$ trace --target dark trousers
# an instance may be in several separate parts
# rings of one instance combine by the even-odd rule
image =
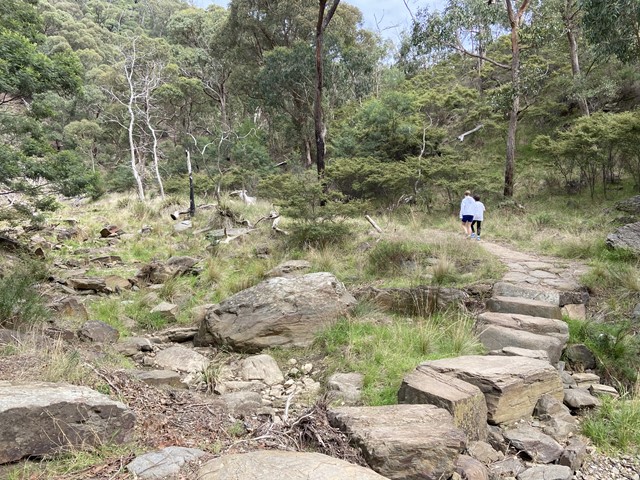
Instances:
[[[475,221],[472,221],[471,228],[472,232],[477,234],[477,236],[480,236],[481,234],[482,221],[477,220],[473,220]]]

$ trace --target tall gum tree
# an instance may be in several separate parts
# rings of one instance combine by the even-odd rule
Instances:
[[[514,176],[516,156],[516,139],[521,97],[521,52],[520,31],[526,18],[526,14],[530,6],[531,0],[505,0],[496,4],[495,0],[450,0],[442,14],[422,10],[414,22],[413,28],[412,43],[428,52],[457,52],[511,72],[511,97],[507,135],[503,193],[505,197],[512,197],[514,192]],[[486,43],[468,41],[465,43],[463,34],[473,33],[475,28],[480,32],[489,32],[493,29],[504,29],[505,25],[509,33],[511,52],[511,61],[507,64],[488,56],[485,51]],[[481,3],[494,10],[489,10],[478,7]],[[500,12],[501,4],[504,8],[502,15],[494,15]],[[477,29],[478,24],[483,27]]]

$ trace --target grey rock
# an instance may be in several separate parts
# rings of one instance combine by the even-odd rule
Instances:
[[[114,344],[114,349],[125,356],[129,357],[133,356],[142,351],[147,352],[154,350],[151,343],[148,338],[140,337],[128,337],[121,340]]]
[[[517,297],[541,301],[555,305],[559,305],[560,299],[560,293],[554,290],[546,290],[535,288],[526,287],[521,285],[513,284],[505,282],[497,282],[493,288],[493,295],[499,297]]]
[[[550,395],[542,395],[538,401],[534,410],[534,415],[539,418],[544,419],[552,416],[565,415],[570,415],[569,409],[559,400],[557,398]]]
[[[446,410],[430,405],[391,405],[376,407],[342,407],[329,410],[328,414],[331,425],[340,429],[350,437],[353,444],[361,450],[369,466],[377,472],[391,479],[430,478],[448,478],[455,470],[454,462],[467,444],[464,433],[455,427],[451,416]]]
[[[602,403],[598,399],[590,394],[588,390],[576,388],[564,389],[564,403],[572,409],[576,410],[598,406]]]
[[[556,305],[542,301],[511,297],[492,297],[487,303],[487,309],[492,312],[501,313],[507,313],[555,319],[560,320],[562,319],[560,308],[556,303]]]
[[[86,321],[90,318],[87,310],[81,300],[74,296],[69,296],[58,301],[49,304],[48,307],[65,317],[70,317],[79,318]]]
[[[290,260],[280,264],[271,270],[266,273],[266,278],[281,277],[295,277],[305,273],[311,269],[311,263],[305,260]]]
[[[198,480],[273,480],[277,479],[296,480],[385,480],[385,478],[371,470],[345,461],[317,453],[288,452],[284,451],[272,450],[268,451],[256,451],[248,453],[222,456],[206,463],[199,471],[197,476]]]
[[[638,303],[634,308],[631,314],[631,318],[636,321],[640,320],[640,303]]]
[[[233,416],[240,417],[249,416],[255,414],[262,406],[262,399],[261,395],[255,392],[245,391],[237,391],[239,392],[226,393],[220,396],[220,400],[224,403],[226,407]]]
[[[482,391],[476,386],[466,382],[438,372],[424,365],[419,365],[415,370],[404,377],[398,393],[398,403],[417,404],[429,404],[445,409],[453,416],[455,425],[465,432],[468,440],[485,440],[487,436],[487,405]]]
[[[620,227],[606,237],[606,243],[609,248],[618,249],[630,250],[636,253],[640,253],[640,222],[636,222]]]
[[[192,222],[189,220],[184,220],[179,222],[174,225],[174,230],[177,232],[182,232],[188,230],[192,228]]]
[[[587,346],[583,344],[575,344],[568,346],[565,350],[565,356],[568,362],[575,367],[580,367],[583,369],[595,369],[597,365],[595,356]]]
[[[455,466],[455,470],[463,480],[488,480],[489,477],[487,468],[477,460],[468,455],[460,455],[456,461]]]
[[[241,368],[240,375],[243,380],[248,381],[257,380],[269,385],[273,385],[284,382],[284,377],[277,363],[271,356],[265,354],[261,354],[246,358],[241,363]]]
[[[504,433],[505,439],[510,443],[512,447],[525,454],[535,462],[546,464],[554,462],[560,457],[563,451],[563,447],[551,437],[530,426],[523,426],[518,428],[507,430]]]
[[[514,478],[519,474],[526,470],[524,463],[519,459],[515,457],[510,457],[492,464],[488,466],[490,477],[491,479]]]
[[[203,371],[207,367],[209,360],[202,355],[190,349],[180,346],[173,346],[160,351],[156,355],[154,363],[164,369],[190,373]]]
[[[177,317],[179,310],[179,306],[168,302],[162,302],[155,306],[151,311],[152,314],[159,314],[169,322],[173,322],[177,321]]]
[[[145,370],[141,371],[133,371],[132,373],[134,377],[149,385],[160,387],[164,386],[176,388],[187,388],[187,385],[181,381],[180,375],[176,372],[172,370]]]
[[[568,327],[566,323],[560,320],[541,317],[534,317],[527,315],[504,313],[486,312],[481,314],[477,317],[476,328],[480,329],[490,325],[521,330],[541,335],[547,335],[556,337],[565,342],[569,339]]]
[[[543,466],[536,466],[528,469],[518,475],[516,480],[571,480],[573,477],[573,473],[569,467],[557,465],[547,465]]]
[[[485,348],[489,350],[499,350],[510,347],[515,347],[521,349],[536,350],[540,350],[544,351],[548,360],[552,363],[556,363],[560,358],[565,344],[561,339],[547,335],[542,335],[520,330],[491,325],[484,328],[478,332],[478,338]]]
[[[328,378],[327,387],[331,394],[331,398],[342,400],[345,404],[352,405],[356,404],[361,400],[363,384],[364,384],[364,375],[356,372],[350,373],[335,373]]]
[[[453,358],[424,362],[422,365],[432,368],[439,372],[459,379],[477,386],[484,393],[488,411],[488,421],[492,424],[503,424],[526,418],[531,415],[538,400],[543,394],[549,394],[557,398],[562,398],[562,385],[558,373],[548,362],[522,357],[510,357],[509,362],[505,362],[503,357],[495,356],[464,356]]]
[[[559,465],[567,466],[573,471],[580,469],[586,458],[587,454],[586,444],[581,439],[572,439],[570,443],[565,448],[558,462]]]
[[[90,342],[103,343],[113,343],[118,341],[120,335],[117,329],[101,321],[88,321],[77,331],[77,336],[82,340]]]
[[[577,388],[583,388],[588,389],[594,384],[600,384],[600,377],[596,374],[588,372],[575,372],[571,375],[576,383]]]
[[[89,277],[74,277],[67,279],[67,284],[72,288],[76,290],[93,290],[97,292],[102,292],[106,291],[106,284],[103,278]]]
[[[566,371],[561,371],[560,374],[562,382],[566,389],[567,388],[577,386],[576,382],[573,378],[572,374]]]
[[[106,396],[88,388],[64,384],[37,382],[33,383],[0,381],[0,464],[16,461],[28,456],[40,456],[58,453],[70,448],[76,449],[86,446],[124,443],[132,435],[136,416],[124,404],[112,400]]]
[[[504,453],[500,451],[495,450],[490,444],[483,441],[477,441],[469,443],[467,450],[471,456],[483,464],[488,465],[500,461],[504,459]]]
[[[126,469],[137,478],[144,480],[151,479],[164,479],[177,475],[184,464],[193,461],[207,453],[198,449],[173,446],[139,456],[127,465]]]
[[[597,384],[593,384],[588,387],[590,393],[594,396],[599,397],[605,396],[613,398],[619,398],[619,394],[617,390],[613,387],[607,385]]]
[[[549,358],[548,353],[544,350],[534,350],[525,348],[515,347],[509,346],[511,347],[505,347],[499,350],[493,350],[488,353],[489,355],[508,356],[520,356],[535,359],[546,361],[548,362]]]
[[[269,279],[255,286],[235,294],[209,310],[194,341],[196,346],[224,346],[234,351],[257,352],[267,347],[308,346],[314,341],[316,333],[355,306],[356,300],[332,274],[324,272],[318,272],[291,279],[280,277]]]
[[[615,206],[616,210],[626,213],[631,215],[640,217],[640,195],[637,195],[618,202]]]
[[[106,286],[106,291],[113,293],[122,292],[123,290],[127,290],[131,288],[131,283],[126,279],[120,276],[114,275],[110,275],[103,278]]]

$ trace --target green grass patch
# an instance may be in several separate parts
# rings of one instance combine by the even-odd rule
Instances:
[[[44,279],[47,271],[41,262],[25,260],[15,267],[14,271],[8,275],[0,279],[0,327],[4,328],[19,329],[29,327],[47,320],[51,313],[45,306],[42,298],[34,287],[36,283]]]
[[[602,402],[602,406],[586,418],[582,425],[583,433],[592,440],[595,445],[606,453],[613,454],[625,453],[636,454],[640,453],[640,398],[618,400],[605,397]]]
[[[355,371],[364,374],[363,400],[368,405],[384,405],[397,403],[397,393],[404,375],[412,370],[423,361],[469,354],[481,353],[482,347],[472,333],[473,319],[461,313],[453,312],[431,317],[415,319],[407,318],[393,318],[390,323],[380,323],[370,320],[368,312],[364,310],[363,317],[342,319],[323,332],[318,339],[318,345],[327,353],[326,361],[331,371]]]

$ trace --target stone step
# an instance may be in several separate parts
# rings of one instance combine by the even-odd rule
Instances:
[[[410,405],[406,404],[370,407],[344,407],[332,408],[327,412],[330,424],[346,433],[353,444],[360,448],[369,466],[378,473],[391,479],[428,479],[449,478],[454,472],[456,460],[466,447],[466,437],[462,430],[455,427],[452,416],[446,410],[430,405]]]
[[[498,282],[493,287],[493,295],[497,297],[518,297],[533,300],[541,301],[555,305],[560,305],[560,292],[553,290],[542,290],[523,286],[506,282]]]
[[[509,313],[562,320],[560,307],[546,302],[517,297],[507,297],[497,296],[488,300],[487,305],[487,309],[492,312],[503,313]]]
[[[529,418],[542,395],[548,394],[561,401],[564,396],[562,383],[559,374],[547,361],[515,356],[506,359],[500,356],[483,356],[473,355],[425,362],[420,365],[475,385],[484,393],[488,411],[488,423],[493,424],[505,424]]]
[[[398,393],[398,404],[427,404],[446,409],[453,417],[455,425],[465,432],[469,441],[486,440],[488,432],[487,423],[487,409],[484,395],[477,386],[437,372],[425,366],[418,366],[415,370],[405,376]]]
[[[552,336],[533,333],[523,330],[508,328],[500,326],[490,325],[480,331],[478,337],[481,343],[489,350],[500,350],[506,347],[517,347],[532,350],[542,350],[546,352],[550,363],[555,365],[559,360],[566,343],[560,339]]]
[[[506,313],[485,312],[477,316],[476,325],[476,331],[481,331],[482,329],[492,325],[527,331],[531,333],[556,337],[565,342],[569,339],[568,325],[564,321],[548,318]]]

